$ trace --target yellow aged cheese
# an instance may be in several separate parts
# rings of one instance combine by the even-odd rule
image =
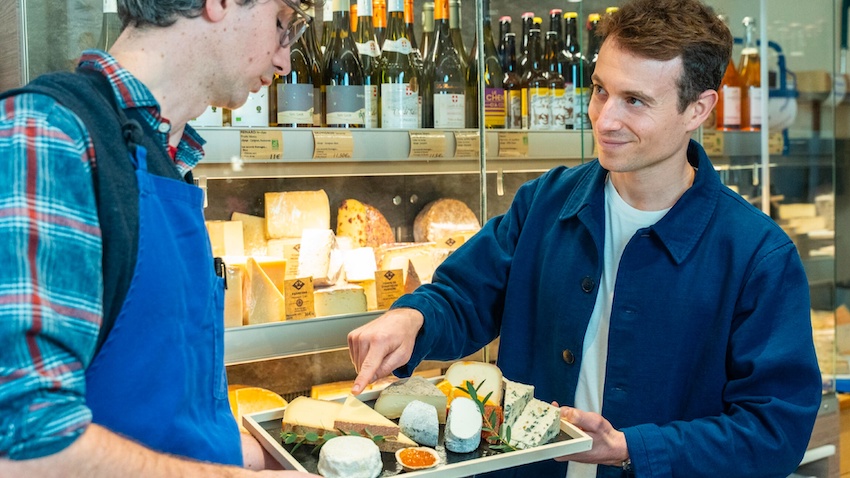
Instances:
[[[376,247],[388,243],[394,242],[394,236],[391,226],[383,215],[378,209],[354,199],[345,199],[338,209],[337,222],[337,236],[351,237],[355,246],[364,247]]]
[[[278,394],[272,391],[263,388],[240,385],[228,385],[228,396],[231,410],[242,432],[248,433],[242,423],[242,416],[283,407],[287,406],[287,401]]]
[[[304,229],[330,229],[330,209],[328,197],[324,190],[312,191],[275,192],[265,193],[265,204],[266,230],[268,238],[301,238]]]
[[[225,277],[227,286],[224,297],[224,319],[225,327],[233,327],[242,326],[244,321],[243,282],[247,275],[247,270],[244,264],[232,264],[225,261]]]
[[[286,238],[284,239],[272,239],[268,241],[268,256],[282,257],[287,262],[286,275],[286,280],[297,279],[301,238]]]
[[[442,198],[427,204],[414,219],[414,238],[416,242],[433,242],[461,232],[473,232],[480,229],[480,224],[474,212],[464,203],[456,199]]]
[[[418,446],[412,440],[401,433],[399,426],[350,394],[346,399],[333,425],[336,429],[346,432],[356,432],[365,436],[367,431],[373,435],[383,435],[385,439],[377,444],[381,451],[392,452],[410,446]]]
[[[367,310],[370,311],[378,310],[377,299],[377,294],[376,283],[374,279],[368,280],[353,282],[352,283],[359,286],[363,288],[366,297],[367,305]]]
[[[240,255],[244,254],[243,238],[243,226],[241,222],[237,221],[207,221],[205,222],[209,235],[213,257],[219,257],[227,255]]]
[[[231,216],[231,221],[238,221],[242,223],[242,231],[244,247],[244,253],[239,253],[251,256],[260,255],[267,255],[267,239],[265,231],[265,219],[261,217],[246,214],[238,212],[233,212]]]
[[[354,313],[362,313],[367,311],[367,300],[364,288],[353,284],[343,284],[321,289],[314,289],[314,304],[316,317],[320,317]]]
[[[406,272],[408,271],[403,261],[399,263],[396,258],[401,257],[408,259],[413,265],[419,278],[422,283],[430,283],[435,269],[447,256],[449,252],[447,249],[435,247],[434,243],[396,243],[383,246],[376,250],[377,265],[379,270],[392,270],[394,265],[399,266]]]
[[[371,247],[362,247],[343,251],[343,256],[345,276],[346,280],[350,282],[358,282],[370,280],[374,280],[374,275],[377,269],[374,249]]]
[[[311,432],[321,434],[328,432],[339,434],[334,423],[344,404],[334,402],[314,399],[302,396],[292,400],[286,407],[282,421],[282,432],[292,431],[299,434],[303,434]]]
[[[286,318],[285,298],[254,258],[248,258],[248,269],[250,285],[246,299],[247,317],[246,324],[250,325],[282,321]]]

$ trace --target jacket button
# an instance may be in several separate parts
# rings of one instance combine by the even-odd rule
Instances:
[[[564,349],[562,353],[562,357],[565,363],[572,365],[575,361],[575,357],[572,351],[568,349]]]
[[[584,292],[589,293],[594,289],[595,285],[595,281],[589,276],[587,276],[582,279],[581,283],[581,287]]]

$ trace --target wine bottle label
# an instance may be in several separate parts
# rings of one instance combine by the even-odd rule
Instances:
[[[484,99],[485,105],[485,127],[490,128],[505,128],[506,107],[504,89],[500,88],[485,88],[485,95]]]
[[[551,128],[551,120],[550,116],[551,112],[549,89],[540,87],[532,87],[527,89],[528,100],[527,121],[528,129],[533,130],[547,130]]]
[[[734,86],[723,86],[721,91],[723,96],[723,111],[722,126],[730,128],[739,128],[741,125],[741,91],[740,87]]]
[[[364,85],[365,107],[364,126],[367,128],[379,128],[378,119],[378,85]]]
[[[563,130],[567,128],[567,118],[572,115],[569,109],[569,99],[566,94],[565,89],[561,88],[549,88],[550,102],[550,109],[551,129],[556,130]]]
[[[433,95],[434,99],[434,128],[465,128],[465,94],[442,94],[438,93]]]
[[[511,90],[505,92],[507,100],[506,123],[506,128],[511,129],[522,129],[522,94],[521,90]]]
[[[314,89],[312,84],[279,84],[277,92],[277,113],[278,123],[283,125],[296,124],[305,124],[312,125],[314,122]]]
[[[760,87],[750,86],[748,91],[750,122],[750,127],[757,128],[762,125],[762,115],[761,111],[762,91]]]
[[[268,127],[268,87],[264,86],[258,92],[249,94],[248,98],[245,104],[231,111],[231,124],[235,127]]]
[[[409,55],[412,51],[412,46],[407,38],[402,37],[398,40],[394,40],[386,39],[383,46],[383,51],[400,53],[404,55]]]
[[[380,48],[375,40],[370,40],[365,43],[356,43],[357,50],[360,55],[367,56],[375,58],[379,57],[381,54]]]
[[[328,85],[326,88],[327,114],[326,121],[327,125],[343,125],[348,124],[361,125],[365,125],[365,90],[363,85]]]
[[[385,83],[381,85],[381,112],[382,128],[391,129],[411,129],[419,127],[420,108],[419,103],[419,95],[414,91],[412,91],[408,83]]]

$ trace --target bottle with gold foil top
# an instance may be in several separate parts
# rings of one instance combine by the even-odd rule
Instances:
[[[388,0],[388,34],[382,46],[381,103],[381,127],[387,129],[412,129],[421,127],[420,75],[414,59],[414,51],[411,43],[407,37],[408,33],[404,19],[404,0]]]
[[[506,117],[504,126],[508,129],[522,129],[522,92],[523,94],[521,79],[516,70],[517,65],[516,56],[516,33],[505,33],[505,52],[506,60],[504,61],[506,66],[503,82],[503,87],[505,91]]]
[[[741,108],[742,86],[741,78],[738,73],[734,61],[730,58],[718,91],[718,102],[716,108],[715,121],[717,130],[730,131],[740,130],[741,126]],[[720,16],[725,24],[727,21],[726,16]]]
[[[493,42],[490,9],[490,0],[483,0],[483,16],[484,84],[484,93],[485,127],[501,129],[505,127],[506,106],[503,85],[503,72],[496,48]],[[469,69],[467,77],[467,122],[469,127],[478,128],[478,88],[479,84],[477,34],[471,48]]]
[[[372,6],[372,0],[357,0],[357,19],[358,29],[354,34],[354,38],[362,68],[364,77],[365,113],[364,128],[379,128],[378,91],[381,80],[381,66],[380,62],[381,52],[373,29]]]
[[[377,39],[378,44],[382,45],[386,35],[387,23],[387,5],[386,0],[372,0],[373,11],[372,15],[374,32]]]
[[[435,0],[435,31],[434,44],[426,61],[423,97],[423,127],[446,128],[466,128],[465,107],[466,72],[461,62],[459,54],[453,42],[449,26],[449,0]]]
[[[365,123],[365,82],[358,51],[350,33],[350,0],[333,0],[333,22],[331,38],[324,56],[323,82],[325,120],[327,127],[363,128]]]
[[[424,62],[422,53],[418,46],[415,36],[414,25],[414,0],[404,0],[404,21],[406,33],[405,36],[409,41],[412,49],[413,60],[420,79],[424,68]],[[391,27],[388,13],[388,34]]]
[[[742,83],[741,106],[741,129],[747,131],[759,131],[762,125],[761,108],[762,97],[760,71],[760,58],[756,38],[756,19],[746,16],[743,20],[744,30],[744,40],[738,70]]]

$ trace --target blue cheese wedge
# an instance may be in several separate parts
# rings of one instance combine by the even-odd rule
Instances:
[[[527,449],[547,443],[556,437],[560,430],[560,409],[537,399],[531,399],[524,409],[522,413],[511,428],[511,445],[521,449]]]
[[[439,426],[437,411],[434,406],[415,399],[405,407],[402,413],[399,422],[400,432],[405,435],[417,443],[425,446],[436,447],[438,442]]]
[[[482,423],[483,419],[478,407],[471,399],[464,397],[459,397],[452,400],[448,414],[445,430],[444,445],[446,449],[455,453],[468,453],[477,449],[481,440]]]
[[[503,378],[505,385],[503,413],[504,411],[504,425],[513,427],[515,423],[528,403],[533,399],[534,386],[511,381]]]

